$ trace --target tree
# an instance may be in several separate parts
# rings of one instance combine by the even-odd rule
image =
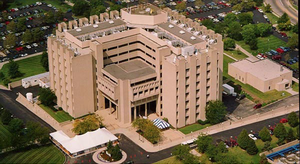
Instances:
[[[8,34],[5,41],[4,42],[4,46],[6,47],[10,47],[11,48],[15,46],[16,44],[16,40],[17,42],[16,36],[12,33],[10,34]]]
[[[176,4],[175,9],[179,11],[180,12],[184,10],[185,8],[186,10],[186,2],[182,1],[181,3],[177,3],[177,6]]]
[[[83,15],[84,13],[85,12],[90,10],[90,7],[87,1],[81,0],[80,1],[76,1],[72,9],[73,13],[77,16]]]
[[[211,19],[206,19],[201,22],[203,26],[207,27],[207,29],[214,29],[215,25]]]
[[[28,28],[23,35],[22,38],[25,43],[32,43],[33,41],[33,37],[31,32]]]
[[[282,123],[278,123],[280,124],[277,124],[274,130],[274,134],[277,138],[281,138],[285,139],[287,135],[287,132],[283,124]]]
[[[227,29],[228,36],[236,40],[238,40],[238,41],[243,39],[243,37],[241,33],[242,29],[242,28],[239,22],[236,21],[231,23],[228,26],[228,31]]]
[[[290,19],[286,13],[285,13],[280,17],[279,18],[277,22],[278,24],[283,23],[285,23],[289,21]]]
[[[214,146],[216,145],[210,144],[209,144],[207,149],[205,153],[210,160],[210,161],[215,162],[216,162],[216,159],[219,154],[219,153],[216,147]]]
[[[248,133],[244,128],[242,131],[238,136],[237,141],[239,145],[242,149],[246,149],[248,145],[248,141],[249,143],[251,139],[249,138]]]
[[[262,156],[260,156],[260,160],[259,164],[269,164],[269,163],[265,154],[262,154]]]
[[[254,1],[257,7],[258,6],[262,6],[263,2],[263,0],[254,0]]]
[[[201,134],[200,134],[197,139],[196,141],[197,147],[199,151],[199,152],[203,153],[206,152],[206,151],[208,147],[208,146],[212,144],[212,137],[207,135]]]
[[[34,41],[38,41],[42,39],[44,35],[44,31],[41,31],[40,28],[35,28],[33,31],[33,39]]]
[[[233,6],[232,9],[236,11],[242,11],[243,9],[243,8],[241,4],[237,4]]]
[[[179,145],[177,146],[173,149],[172,154],[175,155],[175,156],[177,159],[182,161],[189,153],[190,149],[189,146],[185,145]]]
[[[266,141],[264,144],[263,149],[262,147],[262,151],[268,151],[272,150],[272,148],[270,142],[271,141]]]
[[[195,0],[194,4],[197,6],[201,6],[204,5],[203,1],[201,0]]]
[[[149,126],[149,123],[147,127],[146,125],[146,129],[142,132],[144,132],[144,137],[153,144],[158,142],[160,138],[160,131],[155,125],[151,124]]]
[[[265,12],[270,13],[272,12],[272,9],[270,4],[267,4],[265,7]]]
[[[49,142],[49,131],[46,127],[42,127],[39,123],[30,121],[26,124],[27,129],[27,133],[26,133],[25,137],[27,141],[27,143],[36,143],[45,144]]]
[[[228,149],[226,147],[224,142],[222,141],[218,144],[217,148],[217,152],[220,153],[227,153],[228,151]]]
[[[87,116],[82,119],[78,119],[74,122],[72,131],[75,133],[80,135],[90,131],[98,130],[97,129],[103,126],[103,118],[97,115],[93,114]]]
[[[227,29],[226,24],[223,22],[219,22],[221,23],[217,23],[215,26],[214,30],[215,32],[220,34],[224,36],[225,32]]]
[[[5,76],[3,72],[0,72],[0,81],[4,80],[5,78]]]
[[[10,77],[11,78],[15,78],[20,76],[21,74],[19,70],[19,66],[18,63],[14,62],[16,61],[10,60],[8,64],[8,74]]]
[[[270,141],[273,139],[271,138],[269,130],[265,127],[259,132],[259,135],[261,138],[263,142]]]
[[[12,21],[8,24],[6,29],[10,31],[15,32],[17,31],[17,24],[13,21]]]
[[[63,20],[64,16],[64,12],[62,10],[58,10],[57,13],[56,11],[54,15],[55,21],[59,21]]]
[[[249,24],[253,22],[253,15],[249,13],[240,13],[239,15],[238,13],[238,18],[239,20],[241,25],[243,26]]]
[[[288,31],[292,28],[291,22],[289,19],[287,22],[283,23],[279,23],[277,27],[278,27],[279,30],[283,30]]]
[[[189,153],[188,155],[187,153],[187,155],[182,162],[184,163],[182,164],[199,164],[199,159],[197,159],[195,155]]]
[[[298,25],[298,21],[297,24],[296,23],[293,27],[292,25],[291,31],[297,34],[298,34],[298,27],[299,29]]]
[[[259,23],[258,25],[257,23],[258,32],[259,30],[259,35],[262,37],[264,37],[270,34],[272,28],[270,24],[266,23]]]
[[[292,129],[289,129],[287,135],[286,139],[288,143],[289,142],[290,142],[296,139],[294,135],[294,133]]]
[[[224,105],[222,101],[218,100],[214,101],[209,101],[205,108],[206,115],[206,119],[212,124],[216,124],[222,122],[224,119],[227,112],[226,110],[226,106]]]
[[[294,48],[298,47],[299,43],[298,36],[298,34],[293,34],[291,38],[288,39],[288,44],[287,42],[288,47]]]
[[[54,102],[57,98],[54,92],[49,88],[40,88],[38,95],[39,95],[38,99],[43,105],[50,106],[54,104]]]
[[[222,155],[219,157],[219,159],[218,163],[221,164],[242,164],[239,159],[239,158],[231,154],[227,154],[229,153]]]
[[[253,155],[257,154],[258,153],[258,149],[256,145],[254,140],[250,139],[248,142],[246,150],[248,154]]]
[[[45,50],[42,54],[41,61],[40,61],[42,65],[46,71],[49,71],[48,54]]]
[[[15,134],[19,134],[22,129],[24,125],[23,121],[17,118],[13,118],[9,123],[9,128],[8,128],[11,133]]]
[[[4,110],[1,115],[1,120],[4,125],[8,125],[9,123],[12,119],[11,115],[12,117],[12,115],[8,110]]]
[[[288,123],[291,127],[295,127],[299,125],[299,120],[297,119],[299,119],[296,113],[295,112],[291,112],[288,116]]]
[[[258,48],[257,43],[258,43],[256,38],[255,38],[251,40],[250,39],[249,45],[251,50],[257,50]]]
[[[114,160],[115,161],[119,161],[122,157],[122,153],[121,153],[119,145],[117,143],[117,145],[113,147],[111,152],[111,156]]]
[[[106,7],[102,5],[99,5],[99,6],[92,8],[91,11],[90,15],[100,15],[100,13],[104,13],[106,11]]]
[[[296,128],[296,137],[299,141],[300,138],[299,131],[299,124]]]
[[[249,24],[250,25],[246,25],[242,28],[242,32],[241,33],[246,44],[249,44],[251,40],[256,39],[256,37],[254,27],[253,25]]]
[[[104,0],[90,0],[90,6],[96,7],[104,4]]]
[[[226,38],[225,40],[224,38],[224,48],[225,50],[234,49],[235,47],[235,40],[234,40],[230,38]]]
[[[242,0],[241,5],[243,9],[244,10],[248,11],[252,9],[255,5],[255,2],[252,0]]]
[[[233,13],[228,13],[224,18],[224,23],[227,25],[231,24],[230,23],[238,21],[237,20],[237,16]]]
[[[23,18],[18,19],[17,26],[18,31],[25,31],[26,29],[26,18],[23,17]]]

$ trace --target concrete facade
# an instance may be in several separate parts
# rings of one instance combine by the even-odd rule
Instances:
[[[228,74],[241,82],[245,84],[248,84],[261,91],[261,92],[265,92],[276,89],[276,90],[281,91],[282,91],[291,87],[292,85],[292,71],[282,66],[277,63],[272,61],[269,59],[260,60],[256,61],[252,61],[245,59],[243,60],[231,63],[228,66]]]
[[[56,35],[48,38],[49,69],[51,86],[58,98],[57,104],[74,117],[79,117],[89,113],[110,108],[116,119],[122,123],[129,123],[140,116],[146,116],[154,112],[161,117],[166,117],[173,126],[178,128],[195,122],[199,119],[205,120],[205,107],[207,101],[221,99],[222,94],[223,48],[222,36],[182,16],[168,8],[162,10],[150,4],[121,9],[121,15],[116,11],[100,14],[100,18],[92,15],[89,20],[85,18],[79,19],[79,23],[71,20],[68,25],[64,23],[59,23]]]

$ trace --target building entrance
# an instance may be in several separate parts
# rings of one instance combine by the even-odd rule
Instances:
[[[156,113],[156,100],[149,102],[139,105],[136,106],[131,108],[131,119],[132,117],[131,121],[135,120],[136,118],[146,116],[146,117],[151,114],[154,113]]]

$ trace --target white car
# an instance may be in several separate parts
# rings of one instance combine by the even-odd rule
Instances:
[[[31,46],[29,45],[26,46],[27,49],[31,49]]]
[[[209,19],[213,19],[215,18],[211,15],[209,15],[208,17]]]
[[[37,47],[38,47],[38,44],[37,43],[33,43],[32,46]]]
[[[265,15],[262,16],[266,19],[269,18]]]
[[[46,5],[49,7],[52,7],[52,5],[50,4]]]
[[[10,20],[14,19],[10,16],[8,16],[8,19]]]
[[[247,135],[253,140],[254,140],[254,141],[258,139],[252,134]]]
[[[258,9],[259,12],[262,13],[263,13],[263,10],[262,9]]]
[[[20,54],[21,57],[24,57],[28,55],[27,53],[23,54]]]
[[[218,23],[219,21],[219,20],[215,18],[216,19],[213,19],[214,24],[215,23]]]
[[[264,59],[265,58],[260,55],[257,55],[256,57],[261,60],[262,60]]]

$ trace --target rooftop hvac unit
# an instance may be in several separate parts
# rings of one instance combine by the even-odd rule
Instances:
[[[175,27],[174,26],[170,24],[168,27],[171,28]]]
[[[76,31],[78,32],[83,31],[79,28],[77,28]]]
[[[192,36],[191,38],[192,40],[196,40],[196,37]]]
[[[96,28],[99,26],[96,24],[94,24],[93,27]]]
[[[184,34],[185,32],[182,30],[179,31],[180,34]]]
[[[112,20],[108,22],[111,24],[113,24],[115,22]]]

